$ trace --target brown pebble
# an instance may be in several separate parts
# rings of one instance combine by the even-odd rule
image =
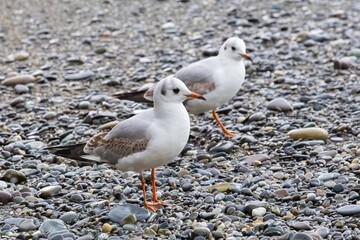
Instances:
[[[104,223],[102,227],[102,232],[106,233],[110,233],[112,229],[112,226],[108,223]]]
[[[19,76],[14,76],[6,79],[3,81],[2,82],[3,85],[8,86],[14,86],[18,84],[25,84],[35,82],[35,80],[34,76],[30,75],[17,75]]]

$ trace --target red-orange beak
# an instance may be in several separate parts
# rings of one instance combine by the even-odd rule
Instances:
[[[242,57],[249,60],[253,63],[253,61],[249,55],[245,53],[244,54],[240,54],[241,56]]]
[[[192,93],[184,95],[188,98],[191,99],[199,99],[207,101],[206,100],[202,95],[201,95],[197,93],[192,92]]]

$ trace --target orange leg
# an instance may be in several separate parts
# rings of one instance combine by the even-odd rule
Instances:
[[[150,206],[147,202],[146,197],[146,191],[145,180],[143,176],[142,172],[140,173],[141,175],[141,181],[143,194],[144,202],[144,207],[151,211],[152,212],[156,212],[157,208],[156,210],[156,207],[155,207],[150,204]]]
[[[156,189],[156,185],[155,181],[156,182],[155,170],[153,167],[151,170],[151,174],[152,190],[152,199],[153,203],[149,205],[154,206],[166,205],[170,205],[171,207],[171,204],[169,204],[163,201],[157,199]]]
[[[212,114],[214,118],[220,127],[223,133],[226,137],[232,137],[236,136],[236,134],[229,132],[224,126],[220,120],[215,110],[216,109],[212,110]]]

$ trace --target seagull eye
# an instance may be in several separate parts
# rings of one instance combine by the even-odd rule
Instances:
[[[231,47],[232,51],[235,51],[236,49],[237,48],[233,46]]]
[[[173,91],[176,95],[177,94],[181,91],[177,88],[174,88]]]

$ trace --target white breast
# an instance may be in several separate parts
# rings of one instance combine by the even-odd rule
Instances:
[[[219,68],[214,72],[213,76],[216,86],[214,90],[208,93],[203,95],[206,99],[206,101],[202,101],[197,99],[190,100],[186,103],[185,107],[190,113],[197,114],[205,112],[216,108],[226,103],[235,96],[240,89],[244,81],[245,77],[245,68],[242,61],[237,64],[226,65],[221,68]]]

